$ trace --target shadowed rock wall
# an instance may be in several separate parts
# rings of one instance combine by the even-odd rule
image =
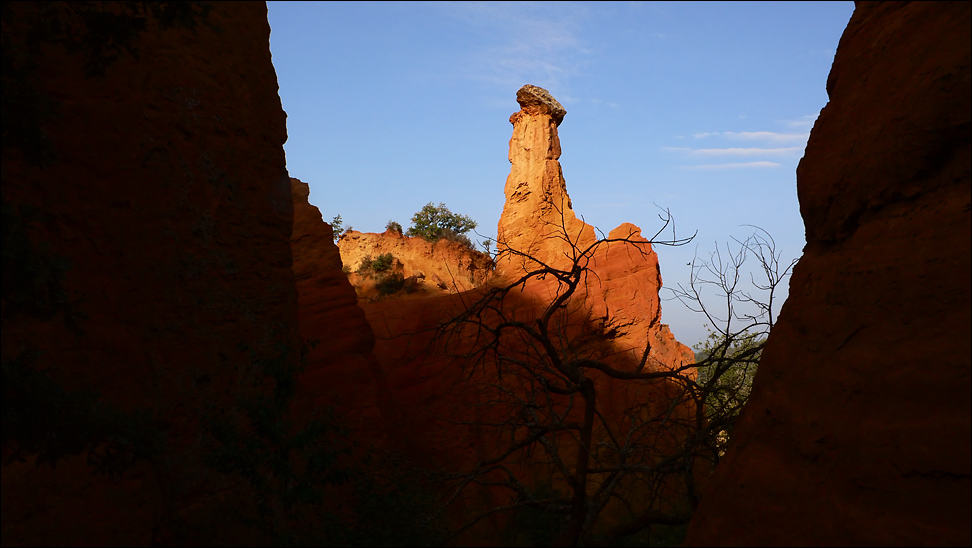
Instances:
[[[25,215],[15,223],[33,243],[35,256],[48,254],[65,267],[63,287],[78,318],[73,331],[62,314],[37,314],[18,306],[28,295],[8,294],[8,265],[10,246],[4,233],[4,301],[2,347],[5,369],[25,351],[38,350],[35,366],[68,392],[98,391],[98,403],[126,413],[143,408],[165,439],[165,451],[116,477],[96,473],[83,454],[60,460],[56,468],[33,461],[6,463],[21,440],[4,438],[4,465],[2,469],[2,537],[4,545],[133,545],[252,541],[233,514],[240,503],[239,481],[213,472],[202,461],[213,445],[201,428],[208,417],[229,415],[243,386],[253,386],[255,360],[275,357],[279,343],[291,351],[286,360],[297,360],[297,301],[289,247],[293,210],[283,148],[287,134],[270,53],[266,6],[261,3],[214,3],[206,20],[197,20],[195,31],[177,26],[163,31],[152,16],[137,40],[139,60],[123,51],[101,76],[86,76],[83,57],[49,41],[33,54],[35,91],[54,107],[40,127],[49,137],[55,162],[45,168],[28,166],[20,150],[8,147],[8,102],[24,99],[8,95],[8,53],[27,54],[24,30],[41,29],[51,21],[51,9],[81,32],[87,32],[75,13],[87,6],[15,2],[4,6],[4,118],[3,195],[6,232],[8,203]],[[69,409],[50,409],[56,421],[78,420]],[[105,3],[95,8],[118,13],[120,4]],[[4,428],[11,417],[4,401]],[[24,49],[7,50],[14,42]]]
[[[387,414],[389,396],[382,371],[374,356],[375,337],[362,309],[358,305],[354,289],[343,271],[340,253],[333,239],[333,228],[323,220],[319,209],[309,203],[309,186],[293,177],[291,183],[294,202],[294,228],[292,236],[293,266],[298,294],[299,319],[301,336],[309,345],[305,369],[299,378],[304,397],[309,398],[310,409],[333,407],[359,439],[372,442],[382,440],[388,434],[383,416]]]
[[[970,361],[970,247],[970,3],[893,3],[859,3],[842,37],[827,85],[830,101],[818,118],[796,175],[808,243],[791,279],[789,296],[766,347],[750,400],[725,459],[720,464],[689,528],[688,545],[970,545],[972,537]]]

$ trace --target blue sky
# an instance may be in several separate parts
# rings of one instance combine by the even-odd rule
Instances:
[[[693,255],[708,255],[715,243],[749,235],[754,224],[770,232],[787,259],[800,256],[805,241],[796,193],[795,171],[814,120],[827,100],[825,84],[841,34],[853,11],[853,2],[581,2],[499,3],[269,2],[271,48],[289,133],[286,149],[289,173],[310,185],[310,200],[328,220],[338,214],[358,231],[381,232],[390,219],[408,227],[412,214],[431,201],[478,220],[480,235],[493,238],[503,208],[511,114],[517,111],[516,91],[527,82],[548,89],[568,110],[560,129],[563,170],[575,212],[606,233],[623,222],[632,222],[651,235],[659,228],[659,207],[671,210],[680,237],[699,231],[694,243],[680,248],[657,247],[665,286],[686,285]],[[703,319],[675,301],[664,301],[662,319],[681,341],[691,346],[704,337]]]

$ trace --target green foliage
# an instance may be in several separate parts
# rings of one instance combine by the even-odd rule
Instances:
[[[386,225],[386,230],[390,230],[398,234],[403,234],[403,229],[400,223],[396,222],[390,219]]]
[[[767,337],[765,333],[748,332],[732,335],[728,335],[710,330],[706,340],[696,345],[696,363],[705,365],[698,368],[698,384],[704,387],[706,394],[704,404],[707,417],[719,422],[713,426],[721,430],[717,440],[720,455],[724,452],[736,421],[750,395],[758,364]]]
[[[380,277],[376,283],[376,287],[379,291],[379,295],[388,295],[399,291],[404,288],[404,277],[402,273],[398,272],[393,272]]]
[[[377,273],[384,272],[390,269],[393,263],[394,259],[393,255],[390,253],[384,253],[386,254],[379,255],[376,259],[372,261],[371,266],[372,270]]]
[[[330,223],[333,231],[333,239],[335,243],[339,241],[342,236],[346,233],[352,230],[351,226],[344,228],[342,219],[341,215],[336,215]]]
[[[468,249],[472,250],[475,249],[475,245],[469,237],[464,234],[460,234],[455,232],[450,229],[444,229],[439,238],[460,243]]]
[[[367,256],[363,257],[356,271],[359,275],[369,275],[372,269],[373,261],[372,257],[369,255],[365,255]]]
[[[375,286],[378,290],[379,294],[383,296],[397,292],[404,288],[404,275],[400,272],[391,272],[395,259],[391,253],[386,253],[374,258],[368,255],[363,258],[356,271],[359,275],[366,276],[373,276],[375,279]]]
[[[391,268],[394,261],[394,256],[390,253],[385,253],[373,259],[370,255],[365,256],[360,263],[356,273],[363,275],[369,275],[372,273],[382,273],[387,271]]]
[[[473,247],[468,238],[462,235],[471,230],[476,228],[477,223],[468,216],[453,213],[441,202],[437,207],[430,202],[412,217],[412,225],[407,232],[407,236],[419,236],[429,241],[435,241],[442,238],[447,238],[459,241],[469,242],[469,247]]]

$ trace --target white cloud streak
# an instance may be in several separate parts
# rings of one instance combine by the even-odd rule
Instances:
[[[712,170],[729,169],[752,168],[772,168],[779,167],[783,164],[767,161],[756,161],[752,162],[717,164],[711,164],[688,166],[679,166],[683,169],[690,170]]]
[[[491,44],[469,53],[467,77],[495,82],[506,88],[517,88],[526,82],[555,89],[566,87],[570,77],[580,72],[585,54],[589,53],[580,37],[580,24],[586,9],[582,6],[551,11],[549,6],[532,3],[446,3],[442,5],[446,12],[468,28],[470,32],[479,32],[491,37]]]
[[[741,156],[745,157],[758,156],[782,156],[798,154],[803,151],[803,147],[765,148],[720,148],[698,149],[683,147],[663,147],[664,150],[675,152],[682,152],[690,156],[697,157],[730,156]]]
[[[796,120],[789,120],[783,121],[788,127],[795,128],[805,129],[809,132],[819,115],[819,114],[805,115]]]
[[[709,137],[726,137],[733,140],[750,141],[759,141],[774,144],[805,143],[809,136],[809,133],[782,133],[766,131],[757,131],[753,132],[702,132],[694,134],[695,139],[701,139]]]

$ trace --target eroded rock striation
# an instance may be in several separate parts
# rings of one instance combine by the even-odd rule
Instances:
[[[808,242],[794,271],[787,299],[765,349],[749,403],[738,424],[726,457],[719,465],[689,528],[688,545],[966,545],[972,544],[972,473],[972,430],[970,254],[970,127],[970,4],[966,3],[910,2],[878,3],[860,2],[841,39],[827,84],[830,100],[816,122],[797,172],[797,186]]]

